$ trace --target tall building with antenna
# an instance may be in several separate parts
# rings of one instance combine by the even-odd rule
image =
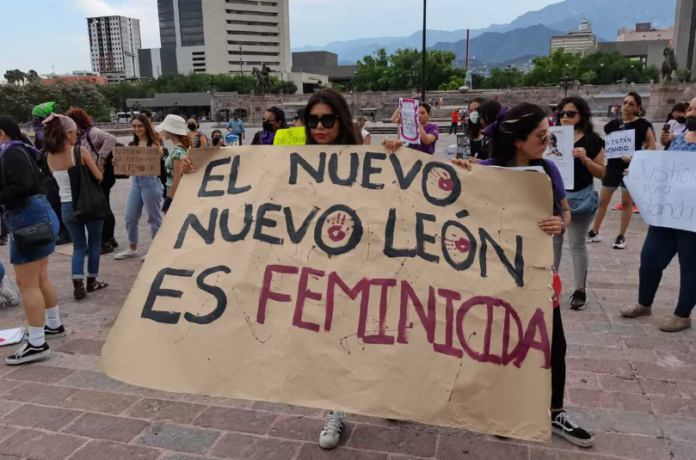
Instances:
[[[92,70],[102,76],[106,77],[109,82],[114,83],[122,80],[140,78],[140,71],[138,59],[138,51],[141,47],[140,20],[119,16],[87,18],[87,22],[89,35]]]

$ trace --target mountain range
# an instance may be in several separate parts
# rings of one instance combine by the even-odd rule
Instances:
[[[497,53],[499,61],[512,60],[530,54],[536,56],[548,54],[549,44],[547,39],[545,48],[540,46],[544,38],[550,38],[549,31],[554,31],[554,34],[578,30],[579,23],[584,19],[588,19],[593,25],[593,29],[599,41],[615,41],[619,29],[625,27],[634,28],[636,23],[651,22],[653,27],[664,28],[674,24],[677,0],[565,0],[535,11],[526,13],[508,24],[495,24],[483,29],[471,29],[472,49],[474,48],[474,39],[486,34],[511,32],[520,29],[529,29],[523,34],[526,41],[530,40],[536,44],[530,47],[519,41],[504,41],[503,44],[512,50]],[[324,46],[309,46],[293,49],[293,51],[313,51],[324,50],[336,53],[342,63],[353,63],[383,47],[390,53],[407,47],[420,48],[422,44],[422,32],[418,31],[406,37],[378,37],[332,42]],[[456,43],[466,39],[466,29],[452,31],[432,30],[428,29],[427,40],[428,47],[445,48],[450,44],[452,49],[461,47]],[[495,41],[501,38],[487,34],[486,38]],[[484,50],[492,47],[480,45]],[[479,52],[478,56],[487,56]],[[516,44],[511,48],[510,43]]]

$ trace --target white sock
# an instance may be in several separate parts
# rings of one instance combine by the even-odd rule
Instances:
[[[62,323],[61,324],[59,313],[59,307],[56,305],[55,307],[45,310],[45,314],[46,324],[49,328],[54,329],[60,327]]]
[[[29,343],[33,346],[42,346],[45,342],[45,335],[43,327],[36,327],[28,326],[29,336]]]

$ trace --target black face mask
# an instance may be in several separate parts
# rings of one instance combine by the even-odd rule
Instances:
[[[676,121],[680,124],[686,124],[687,120],[687,118],[682,116],[683,117],[680,117],[676,118]]]
[[[274,125],[273,123],[265,122],[263,122],[263,130],[267,132],[273,131]]]
[[[218,137],[214,137],[213,140],[212,145],[217,146],[220,142],[220,138]]]
[[[189,123],[188,125],[188,129],[191,131],[196,131],[198,127],[197,126],[197,125],[193,123]]]
[[[686,124],[688,131],[696,131],[696,117],[687,117],[686,120]]]

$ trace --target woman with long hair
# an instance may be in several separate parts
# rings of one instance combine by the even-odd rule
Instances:
[[[187,129],[185,120],[177,115],[169,114],[165,119],[157,128],[157,131],[162,134],[163,140],[171,140],[175,148],[171,150],[165,160],[165,167],[167,174],[167,195],[164,201],[163,208],[163,213],[167,212],[174,198],[182,176],[182,159],[186,156],[188,151],[192,146],[190,138],[187,135]]]
[[[551,179],[554,205],[554,214],[539,221],[540,230],[549,235],[561,235],[570,220],[570,216],[562,177],[554,164],[543,159],[543,155],[549,143],[549,121],[545,110],[533,104],[524,103],[512,109],[497,123],[493,125],[491,141],[491,158],[478,164],[502,167],[520,167],[541,166]],[[553,433],[580,447],[592,447],[594,437],[572,420],[564,409],[564,395],[566,379],[566,365],[565,361],[567,345],[564,333],[561,312],[557,301],[555,301],[553,311],[553,331],[551,347],[551,374],[552,379],[551,422]],[[560,279],[554,272],[554,289],[557,295],[561,292]],[[471,170],[471,163],[465,160],[453,160],[454,163]]]
[[[44,146],[49,155],[47,160],[49,168],[59,187],[62,217],[73,241],[72,272],[73,285],[74,289],[73,294],[76,299],[83,299],[87,294],[108,287],[107,283],[98,281],[100,263],[103,221],[82,222],[73,217],[73,189],[77,190],[75,180],[80,177],[77,162],[78,154],[82,163],[98,181],[103,180],[103,176],[91,154],[85,147],[76,145],[78,139],[77,126],[71,118],[61,115],[54,114],[44,121],[45,129]],[[86,258],[88,267],[86,287],[84,267]]]
[[[48,275],[49,256],[54,252],[61,225],[45,196],[41,172],[38,162],[43,160],[41,152],[21,141],[22,135],[17,123],[12,117],[0,116],[0,203],[6,210],[4,217],[10,233],[30,227],[37,229],[42,226],[47,232],[48,239],[42,244],[25,245],[19,246],[14,238],[10,238],[10,260],[15,270],[18,287],[24,301],[24,307],[28,324],[28,341],[5,360],[6,364],[13,365],[23,364],[47,358],[51,353],[45,338],[65,337],[65,329],[60,320],[56,290]]]
[[[593,179],[603,179],[605,175],[604,152],[604,141],[594,132],[591,111],[586,101],[580,97],[572,96],[562,100],[558,107],[557,117],[558,125],[574,127],[574,189],[568,192],[572,220],[567,230],[574,274],[575,289],[570,301],[571,309],[582,310],[586,305],[586,287],[589,264],[589,257],[587,247],[587,233],[597,211],[598,204]],[[559,270],[564,235],[556,235],[553,240],[558,256],[555,269]]]
[[[607,162],[605,177],[602,181],[602,186],[599,209],[592,228],[588,234],[587,239],[589,243],[601,242],[603,238],[600,234],[600,229],[614,193],[620,186],[622,190],[622,201],[620,231],[613,244],[614,249],[624,249],[627,244],[625,236],[633,214],[633,200],[626,187],[623,180],[624,174],[630,163],[632,157],[611,158]],[[641,95],[631,91],[624,99],[620,119],[610,121],[604,128],[606,135],[620,131],[635,131],[635,150],[655,150],[656,145],[651,123],[640,117],[643,110]]]
[[[438,126],[430,122],[430,117],[432,113],[432,107],[426,103],[421,103],[419,107],[418,116],[418,125],[420,136],[420,144],[406,144],[407,147],[420,151],[427,154],[434,155],[436,149],[436,145],[440,134]],[[404,144],[400,139],[384,139],[383,143],[389,153],[393,153]],[[398,109],[392,119],[397,125],[401,125],[401,119]]]
[[[115,260],[122,260],[138,256],[139,222],[143,209],[147,211],[152,238],[154,239],[163,221],[162,207],[163,203],[163,187],[159,176],[135,176],[131,179],[131,186],[126,205],[125,217],[129,246],[126,250],[116,255]],[[160,140],[146,116],[138,115],[131,122],[133,128],[134,136],[129,146],[136,147],[160,147]]]
[[[256,133],[251,145],[273,145],[276,133],[280,129],[288,129],[288,125],[286,119],[284,111],[276,107],[271,107],[264,113],[263,118],[262,131]]]
[[[475,159],[479,160],[479,153],[483,145],[483,142],[485,137],[482,132],[482,127],[480,123],[480,116],[479,109],[482,103],[486,102],[486,98],[478,97],[469,102],[468,111],[468,120],[465,133],[469,139],[471,148],[471,156]]]

